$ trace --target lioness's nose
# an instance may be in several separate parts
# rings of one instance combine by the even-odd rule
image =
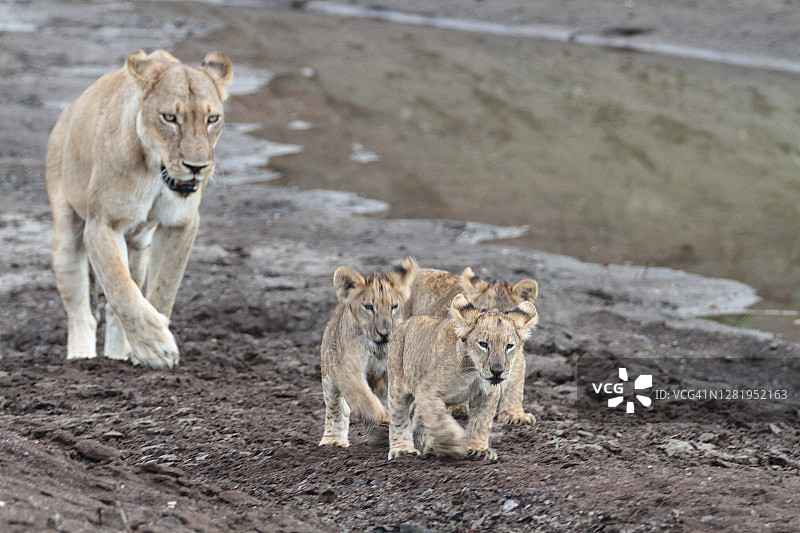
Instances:
[[[205,168],[208,167],[208,163],[201,163],[182,161],[182,165],[188,169],[192,174],[197,174]]]

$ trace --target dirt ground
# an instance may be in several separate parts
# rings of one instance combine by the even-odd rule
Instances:
[[[47,1],[1,5],[6,26],[0,34],[0,99],[4,107],[0,141],[0,531],[784,531],[800,531],[800,413],[796,402],[765,417],[755,408],[730,413],[700,407],[687,421],[644,424],[579,418],[575,366],[580,357],[657,359],[780,358],[797,361],[800,346],[762,333],[728,328],[693,316],[740,310],[754,300],[754,291],[739,283],[654,267],[591,264],[519,246],[479,242],[515,231],[471,222],[537,225],[536,235],[553,242],[574,235],[555,223],[538,226],[538,208],[525,218],[506,216],[479,193],[445,197],[441,191],[481,158],[469,152],[494,132],[498,147],[542,119],[515,109],[495,120],[486,110],[469,121],[443,113],[437,90],[459,95],[459,81],[475,74],[453,68],[451,85],[439,86],[438,48],[463,53],[463,66],[487,51],[554,53],[567,62],[614,61],[587,48],[560,51],[556,43],[520,42],[363,20],[342,20],[283,6],[231,7],[159,2],[94,4]],[[301,154],[272,159],[268,169],[284,172],[280,180],[265,183],[256,161],[243,173],[219,151],[220,177],[204,198],[201,228],[171,320],[183,357],[175,371],[150,371],[106,359],[65,362],[66,321],[50,269],[50,215],[43,183],[44,144],[60,109],[106,68],[120,64],[131,49],[167,46],[180,57],[196,61],[211,47],[229,51],[242,79],[259,79],[258,67],[272,70],[272,79],[260,92],[237,92],[228,104],[229,139],[254,152],[262,149],[258,138],[304,146]],[[493,425],[492,444],[500,454],[498,462],[458,461],[431,456],[387,461],[385,434],[354,423],[349,449],[319,448],[323,416],[318,350],[323,326],[336,301],[330,278],[335,267],[345,263],[363,270],[385,269],[411,253],[421,264],[458,271],[470,264],[484,277],[539,280],[541,325],[526,345],[528,368],[524,405],[539,418],[534,426]],[[477,80],[469,92],[496,104],[494,81]],[[367,165],[348,160],[356,142],[382,158]],[[236,123],[260,123],[250,144],[234,136]],[[385,59],[383,94],[373,81],[377,55]],[[404,98],[415,86],[420,92],[408,116]],[[292,120],[309,121],[312,130],[286,128]],[[705,66],[725,81],[730,82],[726,68]],[[512,137],[498,129],[499,122],[511,123]],[[353,190],[364,195],[328,192],[317,188]],[[689,376],[675,375],[673,384],[690,384]],[[489,183],[488,188],[512,187],[506,181]],[[423,81],[431,90],[429,102],[422,95]],[[545,201],[560,198],[554,187]],[[418,136],[417,145],[398,142]]]

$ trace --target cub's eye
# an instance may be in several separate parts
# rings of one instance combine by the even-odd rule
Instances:
[[[213,124],[218,122],[220,117],[219,115],[209,115],[207,118],[207,123],[209,124]]]
[[[373,312],[374,310],[374,306],[371,304],[363,304],[363,308],[367,311],[369,312]]]
[[[514,349],[515,345],[511,343],[510,343],[506,345],[506,350],[508,351],[512,351]]]
[[[394,311],[398,309],[399,305],[398,304],[394,304],[391,306],[391,310]]]
[[[162,113],[161,116],[164,121],[168,123],[177,123],[177,118],[175,114],[171,113]]]
[[[489,346],[487,342],[481,341],[478,342],[479,347],[485,350],[487,350]]]

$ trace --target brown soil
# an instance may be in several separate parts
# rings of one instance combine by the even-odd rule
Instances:
[[[800,417],[796,406],[768,419],[699,411],[689,422],[640,425],[581,420],[577,417],[575,365],[579,357],[799,358],[799,345],[683,317],[691,306],[720,305],[740,286],[686,275],[597,267],[526,249],[466,242],[472,226],[443,220],[403,220],[355,215],[332,207],[330,196],[263,184],[231,185],[223,175],[204,200],[202,226],[171,320],[183,357],[175,371],[148,371],[108,359],[65,362],[66,323],[49,266],[49,213],[42,180],[44,143],[58,110],[51,102],[67,101],[80,92],[83,79],[48,80],[62,66],[107,64],[106,57],[140,45],[126,42],[111,50],[103,32],[59,31],[86,27],[82,4],[43,2],[30,4],[31,12],[48,13],[39,35],[0,34],[0,90],[7,112],[0,128],[2,167],[0,206],[0,277],[0,531],[712,531],[796,531],[800,529]],[[539,419],[535,427],[493,426],[492,443],[501,458],[498,462],[458,461],[431,456],[386,461],[385,433],[354,424],[349,449],[318,448],[323,419],[318,350],[322,329],[335,300],[330,278],[336,265],[348,263],[364,270],[385,268],[410,253],[423,265],[457,270],[470,263],[484,274],[514,280],[529,276],[539,279],[541,326],[526,345],[529,372],[524,403]],[[403,58],[436,59],[418,45],[434,33],[366,21],[343,21],[289,11],[251,10],[123,2],[104,14],[101,22],[151,32],[155,41],[180,28],[215,31],[206,20],[242,25],[172,44],[179,57],[196,58],[218,44],[242,64],[274,57],[276,76],[267,95],[233,97],[229,107],[230,122],[263,122],[266,138],[305,145],[306,155],[276,160],[270,167],[284,169],[289,184],[335,186],[348,175],[370,176],[387,195],[427,203],[431,214],[451,216],[421,191],[441,171],[443,181],[471,165],[460,159],[451,170],[428,154],[390,152],[393,113],[348,99],[297,73],[314,56],[318,79],[326,80],[337,53],[323,37],[338,31],[351,36],[346,47],[359,57],[383,34],[407,45]],[[376,168],[345,161],[355,140],[385,157]],[[443,138],[468,126],[421,103]],[[315,125],[308,138],[283,128],[294,112]],[[454,45],[509,46],[496,40],[449,35]],[[392,191],[388,175],[418,176],[418,185]],[[268,45],[254,39],[257,32],[273,35]],[[423,76],[408,64],[399,76]],[[355,76],[347,91],[361,88]]]

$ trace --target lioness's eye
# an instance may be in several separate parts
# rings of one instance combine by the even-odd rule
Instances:
[[[514,346],[514,344],[510,343],[506,345],[506,350],[509,351],[513,350]]]
[[[394,311],[398,309],[399,305],[398,304],[394,304],[391,306],[391,310]]]
[[[161,117],[165,122],[172,123],[177,123],[177,118],[175,114],[169,113],[162,113]]]
[[[370,312],[374,311],[374,306],[371,304],[363,304],[364,309]]]
[[[209,115],[207,119],[207,123],[209,124],[213,124],[219,121],[219,115]]]
[[[488,343],[483,341],[479,341],[478,344],[482,349],[488,349]]]

